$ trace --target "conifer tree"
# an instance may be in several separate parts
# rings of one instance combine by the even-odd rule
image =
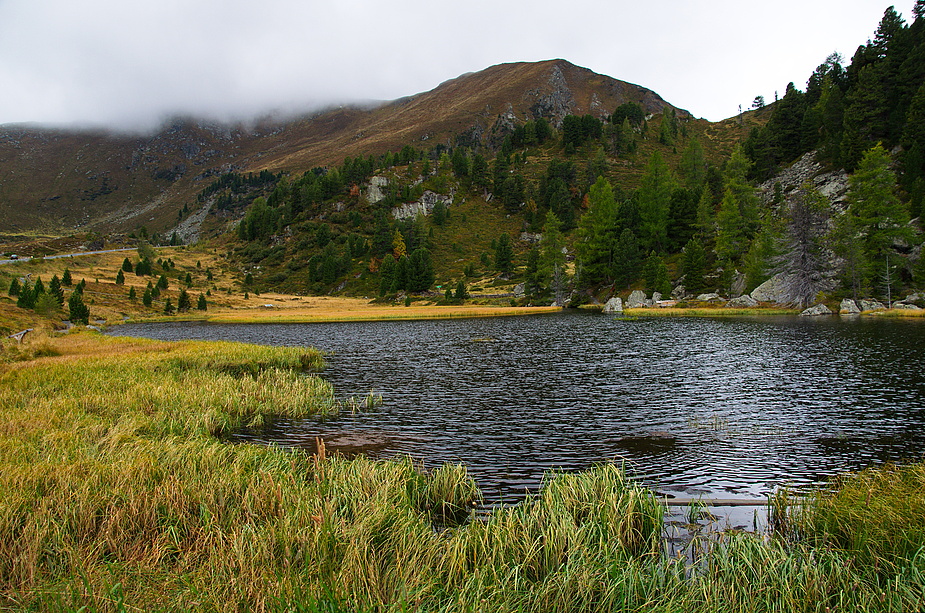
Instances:
[[[683,257],[684,286],[687,292],[696,295],[702,293],[706,287],[704,278],[707,264],[706,255],[702,242],[696,237],[692,237],[684,248]]]
[[[177,308],[178,312],[186,312],[190,310],[191,306],[191,300],[187,291],[186,288],[182,288],[178,297]]]
[[[68,301],[69,318],[72,323],[79,324],[88,325],[90,312],[88,308],[83,301],[83,292],[73,291]]]
[[[890,159],[888,153],[879,143],[863,155],[856,171],[849,179],[849,188],[847,196],[849,203],[848,214],[852,216],[852,220],[861,237],[864,257],[874,269],[866,272],[865,279],[869,281],[882,270],[895,243],[911,240],[911,231],[908,225],[909,220],[908,213],[897,195],[896,176],[890,168]]]
[[[170,298],[168,297],[165,302],[163,313],[166,315],[171,315],[176,311],[172,303]],[[245,300],[248,298],[245,292]]]
[[[19,296],[21,291],[22,287],[17,277],[14,277],[11,282],[8,291],[8,295],[12,297],[13,296]]]
[[[136,290],[134,286],[131,286],[128,295],[128,299],[133,302],[137,299],[137,295]]]
[[[513,246],[509,235],[505,231],[498,239],[495,252],[495,269],[504,274],[510,274],[513,270]]]
[[[144,306],[149,308],[152,306],[153,300],[152,291],[150,287],[147,287],[143,293],[142,302]]]
[[[65,268],[62,276],[61,283],[64,287],[70,287],[73,283],[71,274],[68,268]]]
[[[564,241],[561,230],[561,223],[552,211],[547,211],[540,244],[540,252],[538,266],[538,271],[543,284],[551,289],[556,304],[561,305],[563,300],[566,280],[565,266]]]
[[[614,274],[614,264],[616,244],[620,228],[617,203],[610,184],[603,176],[598,178],[588,193],[588,209],[579,221],[578,238],[576,245],[577,256],[580,267],[582,284],[588,286],[611,281]]]
[[[49,283],[49,292],[55,299],[59,307],[64,305],[64,293],[58,276],[54,274]]]
[[[200,293],[198,297],[197,304],[197,310],[206,311],[208,307],[206,299],[204,295]]]
[[[122,265],[121,269],[122,271],[130,273],[134,271],[131,261],[126,257],[123,262]]]
[[[125,282],[124,273],[122,269],[121,269],[117,271],[115,282],[118,285],[123,285]]]
[[[646,167],[640,187],[637,193],[640,220],[639,239],[644,249],[660,251],[667,248],[667,236],[671,197],[676,185],[675,180],[667,164],[657,150],[651,157]]]

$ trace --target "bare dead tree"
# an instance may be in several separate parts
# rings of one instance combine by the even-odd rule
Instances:
[[[790,304],[801,307],[806,307],[813,303],[820,292],[827,291],[833,287],[832,272],[828,270],[828,259],[823,240],[827,230],[830,208],[827,199],[809,183],[802,186],[790,201],[786,229],[782,242],[776,272],[782,273],[785,293]]]

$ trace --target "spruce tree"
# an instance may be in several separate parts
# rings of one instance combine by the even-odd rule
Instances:
[[[88,325],[89,321],[89,309],[83,301],[83,292],[73,291],[68,301],[69,318],[72,323],[79,324]]]
[[[142,302],[144,306],[150,308],[153,302],[153,298],[151,288],[146,288],[142,298]]]
[[[131,273],[135,271],[130,260],[126,257],[123,262],[122,265],[121,270],[125,272]]]
[[[200,293],[197,302],[197,309],[201,311],[206,311],[208,307],[207,306],[207,301],[204,295]]]
[[[62,276],[61,283],[64,287],[70,287],[73,283],[71,274],[68,268],[65,268]]]
[[[21,291],[22,287],[18,279],[19,278],[14,277],[11,282],[8,291],[8,295],[12,297],[13,296],[19,296]]]
[[[166,315],[171,315],[176,311],[172,303],[170,298],[168,297],[165,302],[163,313]],[[247,299],[246,293],[244,298]]]
[[[137,298],[137,295],[136,290],[134,286],[131,286],[128,295],[128,299],[134,302]]]
[[[683,261],[684,283],[686,291],[695,295],[703,293],[706,287],[704,278],[707,264],[706,255],[702,242],[697,237],[693,237],[688,242],[684,249],[683,256]]]
[[[861,237],[865,259],[873,266],[873,270],[868,270],[865,276],[866,280],[870,280],[884,269],[885,262],[895,243],[911,240],[912,234],[908,224],[909,220],[908,213],[897,195],[896,177],[890,167],[890,158],[886,150],[879,143],[863,155],[856,171],[849,179],[849,188],[847,196],[849,203],[848,211]]]
[[[504,274],[510,274],[513,270],[513,247],[510,236],[505,231],[498,239],[495,251],[495,269]]]
[[[185,312],[189,311],[192,305],[191,300],[187,291],[185,288],[182,288],[178,297],[177,308],[178,312]]]
[[[53,275],[49,284],[49,292],[55,299],[59,307],[64,305],[64,293],[59,279],[57,275]]]
[[[676,186],[676,182],[670,169],[660,153],[655,151],[647,164],[637,196],[640,217],[639,238],[644,249],[661,251],[667,248],[668,226],[671,197]]]
[[[121,269],[117,271],[115,282],[118,285],[123,285],[125,282],[124,273]]]

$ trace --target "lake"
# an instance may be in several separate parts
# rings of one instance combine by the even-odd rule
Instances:
[[[323,377],[333,383],[338,396],[365,396],[371,389],[383,396],[382,405],[367,412],[324,419],[276,420],[260,430],[237,433],[230,440],[315,449],[315,436],[324,437],[329,452],[364,453],[377,458],[408,454],[429,468],[445,462],[465,462],[490,503],[514,502],[538,487],[547,470],[581,470],[596,463],[616,461],[659,492],[678,497],[761,498],[782,484],[813,485],[837,473],[891,461],[921,460],[925,441],[925,372],[920,361],[925,342],[925,322],[904,320],[777,317],[731,318],[644,318],[625,322],[603,314],[568,312],[551,315],[481,319],[300,324],[221,325],[197,323],[129,324],[113,328],[110,334],[165,339],[219,339],[271,345],[312,346],[329,353]]]

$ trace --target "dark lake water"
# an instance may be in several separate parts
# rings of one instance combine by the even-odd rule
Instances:
[[[262,430],[239,433],[233,439],[315,449],[315,436],[323,436],[330,450],[384,457],[408,454],[428,466],[464,461],[490,501],[513,501],[540,484],[544,473],[552,469],[579,470],[606,461],[625,461],[628,470],[662,493],[680,497],[760,498],[781,484],[814,485],[837,473],[884,462],[922,459],[925,441],[925,376],[921,359],[925,343],[925,322],[875,319],[803,318],[659,318],[620,321],[601,314],[565,313],[527,317],[434,321],[229,325],[174,323],[118,326],[111,334],[167,339],[223,339],[270,345],[313,346],[330,353],[324,377],[333,383],[338,396],[362,396],[375,389],[384,403],[371,411],[325,419],[277,420]]]

